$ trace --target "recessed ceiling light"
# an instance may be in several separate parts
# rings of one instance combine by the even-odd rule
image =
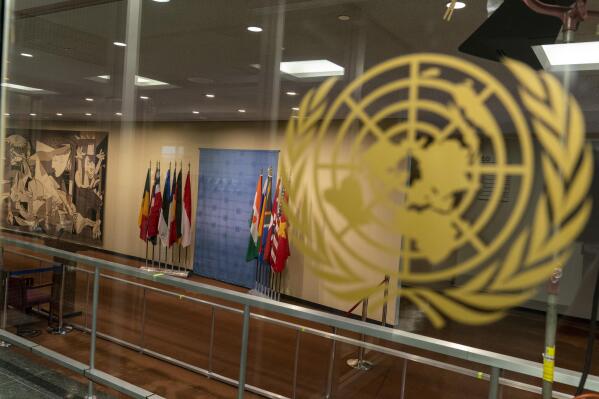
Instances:
[[[86,116],[92,116],[92,113],[85,113]]]
[[[63,114],[61,113],[56,113],[56,116],[63,116]]]
[[[115,115],[118,116],[122,116],[122,113],[120,112],[116,112]]]
[[[147,96],[140,96],[139,98],[143,100],[147,100],[150,98]]]
[[[462,9],[466,7],[466,3],[465,3],[461,1],[456,1],[454,9]],[[449,1],[446,6],[449,8],[451,7],[452,1]]]
[[[288,91],[285,93],[289,96],[296,96],[297,94],[296,92],[292,91]]]
[[[85,101],[92,102],[95,100],[92,98],[87,97],[86,99],[85,97]]]
[[[341,21],[347,21],[351,19],[351,17],[347,15],[339,15],[337,18]]]
[[[344,75],[344,68],[328,60],[308,60],[304,61],[280,62],[280,71],[298,78],[306,78]]]
[[[37,114],[35,113],[30,113],[29,115],[33,117],[37,116]]]
[[[246,111],[245,109],[238,109],[238,112],[243,113],[247,112]]]
[[[210,98],[215,98],[215,95],[213,94],[206,94],[205,97]]]
[[[264,30],[261,27],[257,26],[248,26],[246,29],[251,32],[261,32]]]
[[[169,0],[152,0],[155,2],[162,3],[167,3],[171,1]]]
[[[1,86],[11,89],[29,92],[40,92],[44,91],[43,89],[35,88],[17,84],[9,83],[2,83]]]
[[[128,46],[125,44],[127,43],[117,41],[113,42],[114,45],[120,47],[124,47]]]
[[[300,108],[298,107],[292,107],[292,110],[295,111],[299,111]]]
[[[556,70],[599,70],[599,41],[591,42],[564,43],[536,46],[532,47],[539,60],[545,69]]]
[[[20,53],[21,56],[29,58],[33,58],[33,55],[29,53]]]
[[[199,114],[200,112],[196,110],[192,111],[193,114]]]

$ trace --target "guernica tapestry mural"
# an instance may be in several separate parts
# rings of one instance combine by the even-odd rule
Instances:
[[[3,182],[3,217],[2,224],[7,227],[47,234],[53,236],[89,243],[101,243],[106,170],[108,136],[106,132],[87,132],[8,129],[5,145],[5,175],[8,179]]]

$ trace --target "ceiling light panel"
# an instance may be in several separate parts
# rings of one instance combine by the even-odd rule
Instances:
[[[345,69],[342,67],[328,60],[308,60],[304,61],[281,62],[280,67],[281,72],[299,78],[327,77],[328,76],[340,76],[344,75]]]
[[[599,70],[599,41],[592,41],[594,42],[563,43],[536,46],[532,47],[539,60],[545,69],[554,71],[567,70]]]

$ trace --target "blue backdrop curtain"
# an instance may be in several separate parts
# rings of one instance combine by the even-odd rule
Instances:
[[[198,203],[196,213],[196,222],[194,272],[200,275],[233,284],[250,288],[254,286],[256,262],[245,262],[245,258],[249,237],[249,225],[257,180],[261,169],[263,169],[265,178],[269,167],[273,167],[273,176],[277,177],[278,151],[208,149],[200,148],[200,156],[198,194]],[[277,185],[274,178],[273,185]]]

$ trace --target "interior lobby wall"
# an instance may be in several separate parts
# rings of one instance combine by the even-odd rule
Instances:
[[[106,186],[102,247],[108,251],[145,258],[145,243],[139,238],[138,215],[146,172],[150,162],[161,161],[161,187],[163,187],[166,170],[170,162],[182,161],[185,174],[190,164],[192,200],[192,213],[197,209],[197,198],[200,148],[231,149],[280,150],[283,145],[286,123],[281,123],[276,132],[272,132],[267,122],[156,122],[149,124],[137,124],[132,127],[103,123],[76,124],[44,121],[42,125],[10,126],[16,128],[30,128],[50,130],[105,131],[109,132]],[[292,247],[284,277],[283,287],[286,294],[315,303],[341,310],[348,310],[355,302],[341,299],[329,293],[322,281],[313,273],[312,268],[321,267]],[[362,277],[364,282],[373,286],[379,283],[385,276],[369,270],[364,270],[352,263],[351,268]],[[397,260],[378,252],[369,257],[390,270],[397,267]],[[381,319],[382,306],[370,305],[369,317]],[[388,322],[393,320],[394,304],[389,301]],[[192,240],[195,240],[195,220],[192,220]],[[382,295],[375,294],[370,304],[381,299]],[[194,245],[189,248],[191,260]],[[254,267],[254,263],[248,263],[248,267]],[[358,307],[356,314],[362,310]]]

